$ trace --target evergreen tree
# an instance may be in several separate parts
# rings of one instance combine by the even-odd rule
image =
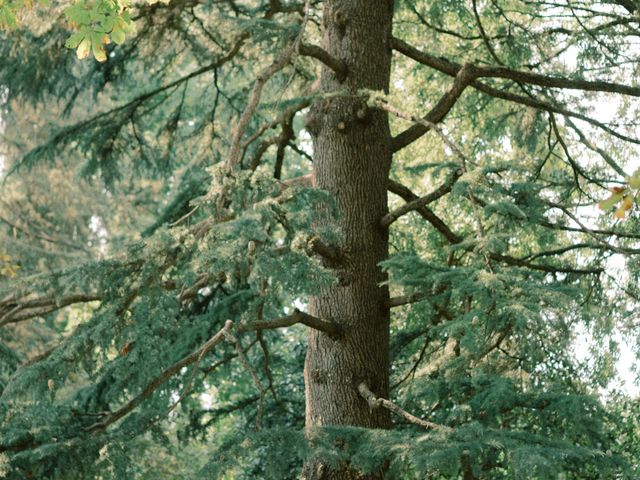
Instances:
[[[637,41],[640,36],[640,7],[628,0],[606,2],[358,0],[175,0],[167,1],[73,0],[58,3],[0,0],[0,108],[2,188],[0,211],[0,479],[162,478],[451,479],[567,479],[638,478],[638,402],[617,393],[604,401],[598,394],[615,378],[616,337],[638,335],[638,214],[634,207],[640,176],[633,171],[638,145]],[[593,340],[593,361],[580,362],[573,351],[581,335]]]

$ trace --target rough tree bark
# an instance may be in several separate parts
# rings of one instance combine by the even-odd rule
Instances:
[[[354,96],[329,97],[314,105],[306,122],[314,141],[314,165],[316,186],[332,193],[339,207],[341,228],[345,238],[346,259],[338,269],[340,284],[329,288],[311,301],[311,314],[340,323],[345,334],[336,340],[323,333],[311,329],[305,367],[306,403],[306,424],[308,428],[326,425],[346,425],[373,428],[390,428],[388,413],[385,409],[370,410],[366,402],[359,394],[357,387],[363,380],[377,395],[387,398],[389,386],[389,311],[385,304],[389,296],[387,288],[379,285],[386,278],[377,264],[388,255],[388,236],[386,230],[380,227],[380,220],[387,212],[387,185],[392,153],[390,132],[387,114],[381,111],[369,111],[357,95],[358,89],[388,90],[391,62],[390,40],[394,0],[327,0],[324,9],[324,47],[330,54],[346,63],[348,70],[347,78],[339,79],[331,70],[324,68],[320,87],[324,93],[346,91]],[[303,477],[309,480],[360,478],[346,465],[337,470],[318,463],[304,466]],[[381,473],[368,478],[381,478]]]

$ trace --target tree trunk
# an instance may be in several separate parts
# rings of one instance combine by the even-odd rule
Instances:
[[[391,157],[391,139],[387,115],[381,111],[368,111],[365,103],[357,98],[359,89],[388,90],[391,59],[390,42],[393,0],[327,0],[324,11],[324,47],[331,55],[344,61],[348,67],[347,77],[341,80],[330,70],[324,69],[321,86],[323,92],[347,91],[350,95],[324,99],[313,106],[307,123],[314,140],[314,165],[316,186],[333,193],[339,210],[339,223],[345,239],[346,259],[337,272],[341,282],[311,300],[311,313],[319,317],[333,320],[343,327],[345,336],[335,339],[311,329],[305,367],[306,403],[306,428],[328,425],[345,425],[372,428],[390,428],[388,413],[382,409],[372,410],[358,393],[357,386],[362,380],[379,396],[388,397],[389,383],[389,310],[384,305],[389,296],[388,287],[379,285],[386,277],[377,265],[388,256],[388,234],[380,225],[380,221],[387,211],[387,186]],[[346,465],[337,471],[321,463],[306,465],[302,476],[308,480],[360,478]],[[366,478],[381,478],[381,473]]]

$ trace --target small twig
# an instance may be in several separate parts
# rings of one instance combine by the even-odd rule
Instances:
[[[196,205],[193,209],[176,221],[172,223],[169,224],[169,227],[174,227],[182,223],[192,216],[195,212],[199,209],[200,205]]]
[[[241,344],[238,338],[234,336],[230,330],[225,330],[223,333],[226,339],[231,343],[235,344],[238,357],[240,361],[249,373],[255,385],[259,392],[260,396],[256,421],[256,427],[259,431],[262,427],[262,418],[264,407],[264,401],[266,393],[266,389],[258,377],[255,371],[248,361],[245,355]]]
[[[358,385],[358,390],[360,394],[367,402],[372,410],[382,407],[404,418],[411,423],[415,424],[429,430],[435,430],[447,432],[451,432],[454,430],[449,427],[420,419],[411,414],[387,399],[377,397],[368,387],[364,382],[363,382]]]

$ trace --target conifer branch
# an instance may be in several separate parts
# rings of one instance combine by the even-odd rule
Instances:
[[[492,87],[476,79],[470,81],[470,86],[481,92],[493,97],[517,103],[537,109],[579,119],[591,124],[620,139],[631,143],[640,144],[640,140],[620,133],[603,123],[581,113],[570,110],[562,106],[554,104],[529,96],[519,95]],[[396,38],[391,38],[392,48],[412,59],[452,77],[456,77],[463,67],[442,57],[437,57],[421,51],[401,40]],[[427,132],[417,124],[394,138],[394,151],[401,149]],[[601,91],[614,91],[616,86],[630,88],[632,92],[640,91],[639,87],[628,87],[617,84],[610,84],[610,89]],[[409,137],[409,132],[412,128],[414,132],[409,142],[405,143],[400,141],[401,136]],[[488,76],[489,70],[484,70],[484,76]],[[609,82],[591,82],[600,85]],[[478,76],[483,76],[480,71]]]
[[[262,428],[262,417],[264,406],[264,401],[266,393],[266,389],[258,377],[256,372],[248,361],[238,337],[234,336],[230,327],[230,329],[224,331],[223,333],[227,341],[235,345],[238,357],[245,368],[249,373],[255,386],[258,389],[260,397],[256,419],[256,427],[258,431]]]
[[[308,99],[305,99],[300,102],[290,106],[281,112],[276,119],[261,126],[244,142],[242,147],[244,151],[248,146],[259,138],[266,131],[277,126],[279,124],[283,123],[287,119],[299,111],[309,106],[312,102]]]
[[[0,216],[0,222],[4,223],[11,228],[15,230],[20,231],[28,236],[42,240],[46,242],[59,245],[84,253],[87,256],[91,258],[92,252],[81,244],[75,244],[59,238],[53,238],[50,233],[46,233],[35,227],[35,232],[28,228],[22,226],[16,222],[13,222],[2,216]],[[12,207],[2,200],[2,203],[6,208],[11,209]]]
[[[254,395],[229,405],[230,404],[214,409],[208,409],[197,412],[198,416],[207,415],[207,420],[200,425],[203,430],[214,424],[220,416],[228,414],[245,408],[260,400],[260,395]]]
[[[456,169],[442,185],[432,192],[422,197],[417,198],[408,202],[385,215],[380,222],[383,228],[387,228],[394,222],[404,215],[432,203],[452,191],[453,186],[462,174],[462,169]]]
[[[80,303],[86,303],[101,300],[101,296],[97,294],[83,294],[79,293],[58,297],[41,297],[18,299],[13,299],[9,297],[0,302],[0,327],[10,323],[16,323],[47,314],[70,305]]]
[[[66,127],[59,131],[44,144],[30,151],[24,156],[23,161],[32,155],[36,155],[47,147],[51,147],[60,145],[64,145],[70,142],[69,137],[79,134],[89,127],[99,124],[98,122],[104,121],[108,122],[113,120],[113,115],[125,115],[129,117],[147,101],[159,94],[177,87],[187,82],[191,79],[202,75],[218,68],[231,60],[237,55],[245,41],[249,38],[248,33],[240,37],[226,54],[210,64],[202,67],[178,79],[140,95],[125,104],[97,114],[90,118],[73,125]],[[20,166],[21,162],[18,162],[9,173],[13,173]]]
[[[414,210],[435,227],[446,239],[449,243],[454,244],[462,242],[462,238],[453,232],[447,224],[430,209],[424,205],[418,207]],[[399,196],[407,202],[411,202],[419,199],[419,197],[409,189],[400,183],[390,179],[388,186],[389,191]]]
[[[530,262],[531,257],[520,258],[489,252],[486,256],[492,260],[501,262],[508,265],[527,268],[534,270],[552,273],[593,274],[599,274],[603,272],[603,268],[577,268],[542,264]],[[437,229],[452,245],[460,243],[465,239],[452,231],[444,222],[425,206],[421,205],[416,211],[419,213]],[[389,180],[389,189],[392,193],[396,193],[404,199],[410,202],[414,202],[421,199],[406,187],[392,180]],[[398,297],[396,300],[392,299],[387,303],[391,307],[399,306],[417,301],[406,297]],[[619,253],[631,253],[621,248],[609,244],[595,237],[603,246]],[[567,229],[588,234],[605,233],[602,231],[597,231],[586,228],[577,228],[565,227]],[[542,225],[552,228],[557,227],[553,224],[536,222]],[[466,247],[466,251],[472,251],[473,247]],[[554,204],[554,207],[560,208],[562,207]],[[474,198],[476,201],[480,199]]]
[[[303,175],[282,181],[282,189],[285,190],[290,187],[296,186],[310,188],[314,186],[314,173],[310,173]]]
[[[550,88],[566,89],[619,94],[636,97],[640,97],[640,87],[632,86],[604,81],[591,81],[584,79],[570,79],[565,77],[539,74],[535,73],[520,71],[501,66],[482,66],[472,65],[476,78],[499,78],[527,84]],[[400,39],[392,38],[392,48],[409,57],[419,62],[453,76],[457,75],[463,66],[441,57],[437,57],[418,50]]]
[[[358,385],[358,390],[361,396],[365,399],[372,410],[382,407],[412,423],[428,430],[435,430],[445,432],[453,432],[452,428],[446,426],[423,420],[413,415],[392,402],[386,399],[377,396],[368,388],[367,384],[363,382]]]
[[[414,293],[391,298],[384,304],[388,308],[393,308],[401,306],[419,302],[425,299],[428,295],[424,292],[416,292]]]
[[[289,327],[299,323],[323,332],[334,338],[339,338],[343,333],[341,327],[336,323],[318,318],[297,309],[290,315],[270,320],[255,322],[239,326],[237,330],[242,333],[246,332]]]
[[[228,164],[230,167],[235,168],[241,163],[242,149],[242,139],[246,129],[254,113],[258,107],[264,87],[271,78],[288,64],[290,59],[294,52],[294,45],[287,47],[280,57],[269,67],[262,72],[257,78],[250,96],[249,101],[235,127],[233,132],[232,143],[229,155]]]
[[[214,371],[218,368],[230,362],[238,356],[237,351],[236,353],[232,353],[222,359],[211,365],[205,368],[202,368],[202,372],[206,375]],[[250,342],[244,350],[245,353],[252,349],[253,346],[259,342],[257,338]]]
[[[233,321],[227,320],[224,327],[220,330],[206,342],[196,351],[186,356],[166,369],[158,376],[154,379],[135,397],[119,409],[107,416],[104,420],[95,423],[85,428],[85,431],[96,433],[104,431],[110,425],[114,423],[129,413],[136,408],[162,385],[183,368],[193,363],[198,362],[214,347],[225,338],[225,333],[233,327]]]
[[[252,117],[259,105],[263,90],[268,81],[277,73],[285,68],[299,48],[309,15],[309,0],[305,8],[305,14],[299,34],[291,44],[287,46],[278,58],[268,67],[261,72],[256,79],[247,104],[233,131],[231,146],[228,158],[228,165],[233,169],[237,168],[240,164],[242,160],[243,144],[242,140],[246,129]]]
[[[577,127],[574,122],[572,122],[570,118],[566,118],[566,124],[577,134],[579,139],[581,143],[591,150],[599,154],[604,161],[619,174],[623,177],[627,177],[628,175],[624,170],[609,153],[595,144],[590,141],[580,128]]]
[[[422,119],[413,118],[411,119],[417,123],[392,139],[392,143],[391,148],[394,153],[409,145],[429,131],[434,125],[442,121],[453,107],[463,92],[476,78],[476,68],[468,64],[466,64],[454,74],[455,79],[449,91],[444,94],[436,104]]]

